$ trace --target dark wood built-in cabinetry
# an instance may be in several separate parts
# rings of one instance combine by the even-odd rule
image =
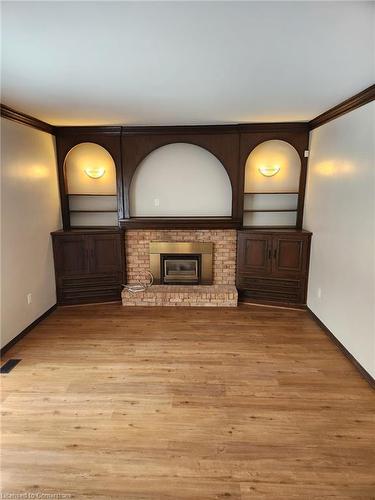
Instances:
[[[271,230],[244,230],[238,232],[237,263],[237,286],[241,298],[253,302],[289,305],[304,305],[306,301],[306,296],[309,260],[311,233],[301,230]]]
[[[57,231],[52,233],[58,304],[73,304],[119,300],[121,296],[121,285],[124,281],[125,264],[124,253],[124,238],[121,230],[91,230]]]

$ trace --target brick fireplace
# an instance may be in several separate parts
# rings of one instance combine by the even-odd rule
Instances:
[[[127,267],[127,280],[128,284],[147,281],[147,273],[150,269],[150,249],[155,242],[193,242],[211,244],[213,257],[212,262],[212,285],[182,285],[158,284],[153,286],[145,291],[134,294],[124,290],[122,294],[123,306],[175,306],[179,305],[186,306],[217,306],[232,307],[237,306],[237,291],[235,285],[236,259],[236,231],[231,229],[211,230],[126,230],[125,235],[125,244]]]

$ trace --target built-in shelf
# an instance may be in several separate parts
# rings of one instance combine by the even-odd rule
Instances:
[[[260,212],[295,212],[298,210],[296,209],[250,209],[246,209],[243,211],[247,213]]]
[[[247,191],[244,194],[243,217],[243,227],[251,229],[261,227],[268,227],[272,228],[277,227],[288,229],[298,222],[296,217],[298,210],[297,206],[299,193],[296,191],[265,191],[259,192],[255,191],[251,192]]]
[[[109,227],[118,223],[117,193],[109,193],[105,194],[101,193],[68,193],[69,203],[70,225],[73,227],[87,228],[92,227]]]
[[[279,230],[291,230],[300,231],[300,232],[302,231],[295,228],[297,227],[293,226],[286,226],[288,225],[280,226],[262,226],[251,225],[247,226],[243,226],[243,229],[260,230],[273,230],[271,231]]]
[[[132,217],[128,219],[123,219],[119,221],[122,228],[135,229],[237,229],[241,228],[241,220],[230,217]]]
[[[117,194],[116,193],[112,194],[104,194],[86,193],[71,193],[73,194],[68,194],[68,196],[106,196],[110,197],[113,196],[117,196]]]
[[[103,232],[117,230],[121,231],[120,230],[119,226],[114,226],[116,225],[110,226],[89,226],[91,227],[84,226],[80,226],[76,225],[78,226],[71,226],[69,230],[64,230],[65,234],[67,232],[82,232],[86,233],[93,232]]]
[[[277,195],[279,194],[284,195],[282,194],[289,195],[298,195],[299,193],[294,191],[284,192],[280,192],[271,191],[267,192],[246,192],[243,194],[248,195]]]
[[[103,209],[103,210],[98,209],[96,210],[70,210],[71,213],[117,213],[117,210],[107,210]]]

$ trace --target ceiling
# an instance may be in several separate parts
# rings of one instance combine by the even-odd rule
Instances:
[[[2,103],[55,125],[85,125],[114,124],[151,125],[208,124],[310,120],[322,112],[374,83],[374,2],[112,2],[30,2],[2,2],[3,20]]]

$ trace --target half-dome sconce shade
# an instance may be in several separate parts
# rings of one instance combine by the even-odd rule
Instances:
[[[262,175],[267,177],[271,177],[277,174],[280,170],[280,166],[276,165],[272,166],[262,166],[258,168],[258,170]]]
[[[85,174],[89,177],[94,179],[98,179],[102,177],[105,173],[105,169],[102,167],[89,167],[84,169]]]

